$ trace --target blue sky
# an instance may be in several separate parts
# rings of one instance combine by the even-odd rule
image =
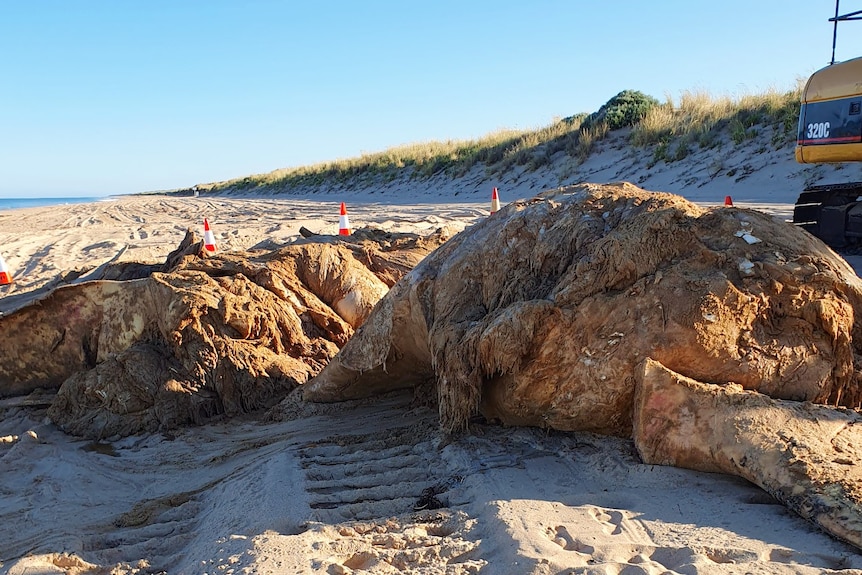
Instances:
[[[406,143],[478,137],[501,128],[534,128],[579,112],[592,112],[622,89],[637,89],[663,100],[687,90],[736,95],[774,88],[784,89],[828,63],[831,53],[833,0],[614,1],[538,0],[341,1],[207,0],[0,0],[0,197],[100,195],[170,189],[373,152]],[[862,21],[839,25],[837,59],[862,56]],[[844,0],[841,13],[862,9],[862,1]]]

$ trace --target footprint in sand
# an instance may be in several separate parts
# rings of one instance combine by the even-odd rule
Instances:
[[[628,524],[630,517],[627,512],[616,510],[609,510],[596,507],[591,507],[588,512],[596,521],[600,523],[603,532],[610,535],[619,535],[627,531],[631,531]]]
[[[573,553],[574,565],[582,566],[591,565],[595,567],[604,566],[617,568],[612,572],[639,573],[658,573],[670,571],[676,566],[691,563],[694,555],[692,550],[685,550],[656,547],[652,541],[640,543],[625,541],[606,540],[604,544],[589,545],[572,536],[566,526],[546,527],[547,537],[565,550]],[[612,513],[604,513],[603,509],[596,508],[591,515],[605,518],[606,524],[613,520]],[[608,529],[603,529],[608,534]]]
[[[546,532],[547,536],[555,543],[565,550],[589,556],[596,552],[594,547],[586,544],[579,540],[572,537],[568,530],[565,526],[556,526],[555,528],[547,527]]]

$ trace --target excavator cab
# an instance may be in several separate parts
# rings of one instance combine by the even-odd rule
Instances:
[[[834,61],[835,42],[838,21],[862,20],[862,10],[839,16],[839,0],[836,0],[836,16],[829,20],[834,22],[832,63],[811,75],[802,93],[795,157],[798,163],[832,163],[862,161],[862,57],[838,63]],[[833,247],[842,247],[850,243],[862,243],[862,182],[809,186],[800,195],[794,208],[794,222]]]

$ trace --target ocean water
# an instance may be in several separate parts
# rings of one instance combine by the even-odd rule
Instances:
[[[54,198],[48,197],[43,198],[0,198],[0,211],[23,208],[34,207],[41,207],[55,205],[69,204],[86,203],[110,200],[112,198],[104,197],[58,197]]]

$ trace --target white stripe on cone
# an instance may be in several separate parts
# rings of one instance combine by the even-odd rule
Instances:
[[[205,217],[204,224],[204,246],[206,250],[213,252],[216,250],[214,235],[209,226],[207,219]]]
[[[12,276],[5,261],[0,254],[0,285],[7,285],[12,283]]]
[[[351,235],[349,219],[347,214],[346,207],[344,202],[342,202],[340,207],[339,226],[339,235]]]
[[[491,205],[490,213],[492,214],[500,210],[500,203],[498,194],[498,190],[495,186],[493,189]]]

